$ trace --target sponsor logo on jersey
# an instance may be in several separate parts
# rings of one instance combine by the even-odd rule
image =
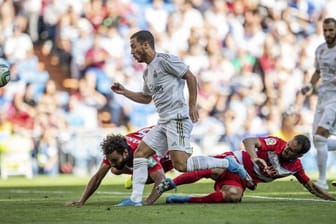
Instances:
[[[157,93],[162,93],[163,91],[163,86],[161,85],[159,85],[154,88],[154,93],[159,94]]]

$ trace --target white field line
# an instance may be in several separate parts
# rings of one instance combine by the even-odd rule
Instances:
[[[272,200],[289,201],[308,201],[319,202],[336,203],[336,201],[330,201],[321,199],[307,198],[296,198],[280,197],[275,197],[265,196],[249,195],[245,195],[244,197],[254,198],[259,199]]]
[[[69,191],[49,191],[31,190],[13,189],[12,189],[8,191],[11,193],[25,194],[29,193],[36,194],[70,194],[74,192]],[[98,191],[94,193],[96,194],[100,194],[113,195],[129,195],[129,193],[127,192],[119,192],[113,191],[109,192],[105,191]]]
[[[329,201],[321,199],[315,198],[308,198],[278,197],[267,196],[257,195],[252,195],[248,194],[250,195],[246,195],[243,197],[250,198],[266,200],[290,201],[306,201],[319,202],[332,203],[336,203],[335,201]],[[70,194],[74,192],[66,191],[48,191],[30,190],[13,189],[8,191],[12,193],[24,194],[28,193],[39,194]],[[107,191],[97,191],[96,194],[105,195],[125,196],[129,196],[131,194],[127,192]],[[295,192],[292,193],[298,195],[302,195],[302,193]],[[175,193],[166,193],[167,195],[171,195]],[[195,195],[205,195],[203,194],[192,194]],[[277,194],[273,192],[272,195],[273,195]],[[280,191],[278,195],[282,193]],[[1,202],[4,199],[0,199]],[[289,192],[285,193],[288,194]]]

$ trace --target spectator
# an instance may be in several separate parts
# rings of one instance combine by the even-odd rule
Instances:
[[[40,139],[39,139],[35,145],[35,150],[37,150],[33,153],[35,160],[36,158],[36,164],[34,164],[34,173],[35,175],[40,174],[44,174],[50,176],[56,176],[58,173],[59,166],[58,165],[58,149],[56,139],[54,134],[55,130],[51,129],[45,129]]]

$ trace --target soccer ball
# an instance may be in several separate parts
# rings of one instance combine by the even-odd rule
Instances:
[[[9,68],[8,66],[4,64],[0,64],[0,87],[2,87],[6,85],[10,80],[10,73]]]

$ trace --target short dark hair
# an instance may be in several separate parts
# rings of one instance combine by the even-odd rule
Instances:
[[[108,135],[105,137],[100,145],[102,149],[103,154],[106,155],[110,154],[115,151],[121,154],[125,151],[124,150],[129,148],[125,136],[118,134],[117,135],[111,134],[112,135]]]
[[[326,17],[323,21],[323,24],[331,23],[335,23],[333,24],[336,25],[336,19],[329,17],[327,19]]]
[[[152,33],[146,30],[143,30],[139,31],[133,34],[130,38],[132,39],[134,38],[140,43],[148,42],[152,49],[155,49],[154,37],[153,37]]]
[[[309,138],[305,135],[299,134],[301,135],[296,135],[294,138],[301,147],[301,149],[300,153],[304,154],[309,151],[309,150],[311,146],[311,142]]]

